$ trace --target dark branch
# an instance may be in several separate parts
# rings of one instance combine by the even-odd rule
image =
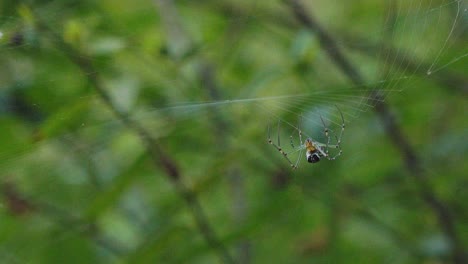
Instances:
[[[94,222],[76,216],[51,204],[35,200],[18,191],[14,182],[5,178],[0,184],[0,195],[3,199],[10,214],[16,217],[26,217],[31,214],[39,214],[47,218],[49,218],[61,228],[63,229],[64,234],[69,232],[73,233],[77,233],[87,237],[93,242],[111,253],[116,257],[119,257],[123,255],[125,251],[123,247],[105,238],[101,231],[95,224]],[[42,246],[48,246],[46,243]]]
[[[427,181],[425,173],[420,160],[416,153],[392,115],[388,105],[381,99],[378,90],[371,95],[371,100],[379,102],[375,107],[375,111],[383,123],[388,136],[401,153],[405,166],[417,182],[421,197],[428,205],[437,217],[440,227],[451,242],[453,247],[452,255],[454,263],[462,264],[468,262],[464,253],[462,244],[456,231],[455,222],[447,206],[439,199],[434,191]],[[336,65],[357,87],[365,85],[364,79],[359,72],[343,54],[334,40],[315,20],[313,16],[307,13],[300,0],[289,0],[288,3],[296,17],[304,26],[316,33],[322,46],[330,58]]]
[[[42,30],[53,37],[59,49],[76,65],[77,65],[82,73],[87,79],[89,83],[95,90],[101,99],[118,119],[127,127],[137,133],[149,154],[155,166],[163,169],[167,177],[173,184],[176,190],[187,204],[199,230],[205,240],[210,247],[215,250],[222,262],[227,263],[234,263],[234,262],[227,249],[217,237],[204,212],[197,197],[196,193],[185,185],[181,178],[180,172],[175,162],[166,152],[157,140],[138,122],[130,118],[128,114],[117,107],[112,101],[100,79],[98,72],[93,65],[90,59],[66,43],[50,29],[49,29],[45,23],[39,23]]]

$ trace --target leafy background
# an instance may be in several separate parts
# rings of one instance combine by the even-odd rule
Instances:
[[[467,144],[467,12],[467,1],[228,1],[145,1],[69,1],[1,1],[0,16],[0,141],[0,255],[3,263],[388,263],[465,263],[468,243]],[[342,142],[343,154],[334,161],[325,160],[313,165],[302,161],[298,170],[292,172],[286,160],[267,141],[269,125],[282,121],[281,140],[286,149],[300,116],[304,115],[303,132],[323,141],[320,114],[335,132],[339,127],[335,105],[345,114],[346,126]],[[327,52],[330,42],[324,42],[319,30],[300,17],[303,13],[317,22],[362,77],[363,83],[353,83]],[[372,93],[379,87],[386,109]],[[367,99],[370,107],[358,104]],[[271,135],[276,142],[276,128]]]

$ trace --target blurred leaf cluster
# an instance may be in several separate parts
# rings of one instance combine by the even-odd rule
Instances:
[[[88,77],[97,76],[114,104],[149,132],[175,162],[182,180],[197,197],[217,238],[237,263],[450,263],[453,244],[445,235],[437,217],[421,196],[420,187],[404,166],[402,155],[386,136],[384,127],[368,107],[353,119],[351,111],[360,109],[345,106],[366,95],[353,86],[326,55],[317,35],[299,23],[285,1],[208,0],[204,1],[139,0],[95,1],[7,1],[0,3],[0,256],[2,263],[218,263],[216,249],[207,244],[196,225],[192,213],[161,167],[155,166],[141,137],[118,118],[101,99]],[[468,213],[467,110],[468,61],[465,56],[468,39],[466,3],[462,1],[304,1],[308,12],[315,14],[371,86],[381,83],[396,120],[421,159],[429,186],[451,212],[460,242],[468,253]],[[342,144],[343,154],[334,161],[324,160],[314,166],[303,160],[298,170],[291,171],[287,162],[267,141],[267,127],[281,119],[296,125],[300,115],[340,104],[347,118]],[[306,119],[302,127],[307,133],[320,138],[323,128],[317,114],[315,120]],[[95,72],[84,72],[73,59],[74,55],[92,62]],[[297,100],[260,100],[271,96],[305,94]],[[282,145],[289,146],[290,128],[281,133]],[[428,75],[425,71],[439,69]]]

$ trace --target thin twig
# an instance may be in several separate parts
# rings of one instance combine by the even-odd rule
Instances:
[[[392,115],[388,105],[382,100],[380,93],[377,91],[371,94],[371,100],[378,102],[375,107],[375,111],[383,123],[388,136],[397,148],[401,154],[405,165],[407,169],[414,178],[418,184],[419,191],[422,198],[432,210],[437,217],[440,227],[453,246],[452,254],[453,262],[459,264],[468,263],[464,252],[462,243],[456,231],[455,221],[448,208],[437,196],[427,180],[424,169],[419,158],[411,145]],[[322,47],[333,62],[350,80],[357,87],[365,85],[364,78],[352,64],[344,55],[335,41],[327,31],[318,24],[313,16],[307,12],[300,0],[289,0],[288,3],[297,19],[306,27],[316,33]]]
[[[78,233],[89,238],[93,242],[109,252],[115,257],[118,258],[124,254],[125,250],[122,246],[107,239],[104,236],[94,222],[77,216],[71,213],[57,207],[51,204],[36,200],[18,191],[14,183],[10,180],[5,180],[0,183],[0,196],[3,196],[7,206],[8,212],[16,217],[24,217],[30,214],[40,214],[40,215],[50,219],[64,230],[64,232],[60,234],[65,235],[71,233]],[[56,236],[54,241],[62,239],[58,236]],[[47,243],[42,246],[49,246]]]
[[[247,217],[247,205],[245,191],[245,181],[244,176],[240,172],[237,165],[232,165],[225,170],[228,177],[230,190],[232,197],[232,217],[234,222],[237,226],[245,224]],[[205,61],[202,64],[198,75],[203,86],[211,100],[221,100],[220,92],[220,88],[217,83],[213,67]],[[216,130],[218,145],[229,150],[231,144],[227,138],[232,130],[232,124],[227,120],[217,111],[210,111],[210,117],[213,121]],[[251,263],[250,248],[250,242],[246,239],[241,240],[235,245],[236,249],[235,257],[237,262],[245,264]]]
[[[197,48],[188,31],[183,27],[183,21],[178,13],[177,6],[173,0],[155,0],[156,7],[166,33],[166,46],[169,51],[168,55],[175,61],[183,57]],[[225,168],[225,174],[229,180],[229,185],[232,195],[232,217],[235,225],[241,225],[245,223],[247,207],[246,208],[244,178],[235,164],[233,164]],[[217,101],[222,99],[221,90],[216,78],[215,68],[211,64],[203,55],[197,56],[198,69],[197,74],[201,85],[210,101]],[[213,110],[207,114],[212,121],[217,146],[221,146],[225,149],[230,149],[230,144],[228,137],[232,130],[232,123],[223,116],[219,111]],[[233,255],[236,262],[246,264],[250,263],[250,246],[247,240],[237,241]]]
[[[178,193],[186,202],[195,221],[198,229],[209,246],[215,251],[222,262],[227,263],[234,263],[234,262],[227,249],[218,238],[210,224],[195,192],[186,186],[182,179],[178,166],[162,147],[158,140],[152,137],[150,133],[138,122],[130,118],[128,114],[117,107],[113,102],[100,79],[98,72],[93,65],[90,59],[66,43],[58,36],[44,23],[39,23],[40,28],[54,38],[58,47],[80,70],[97,93],[101,99],[118,119],[127,127],[137,133],[149,154],[154,165],[163,169],[167,177],[173,185]]]

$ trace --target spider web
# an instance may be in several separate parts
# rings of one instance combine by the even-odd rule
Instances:
[[[192,160],[181,159],[181,166],[188,171],[193,163],[208,167],[217,162],[220,151],[214,147],[213,140],[200,138],[200,134],[220,134],[212,120],[219,116],[241,126],[229,129],[232,134],[232,151],[245,151],[250,156],[260,156],[267,139],[267,126],[280,123],[281,145],[290,147],[290,135],[297,146],[297,131],[299,123],[304,136],[324,143],[322,119],[333,135],[339,132],[342,111],[347,126],[367,113],[381,100],[391,99],[391,95],[408,93],[421,82],[442,82],[451,70],[466,69],[467,46],[460,40],[466,38],[467,7],[465,1],[436,1],[415,0],[375,3],[375,12],[363,12],[369,6],[348,2],[340,10],[333,2],[316,1],[308,8],[315,13],[314,4],[320,5],[319,21],[339,40],[339,44],[352,61],[361,61],[363,66],[355,65],[367,80],[361,87],[352,86],[321,51],[320,44],[313,32],[296,25],[296,30],[291,30],[291,22],[278,4],[251,4],[248,10],[234,10],[229,2],[215,6],[217,12],[227,11],[228,19],[215,15],[186,26],[186,30],[194,35],[193,48],[175,60],[156,54],[165,52],[179,54],[191,44],[189,40],[179,40],[180,46],[159,50],[164,32],[162,23],[155,16],[156,11],[143,2],[131,7],[128,12],[108,10],[96,3],[96,9],[105,11],[103,17],[87,10],[80,11],[58,2],[42,5],[16,5],[6,8],[12,13],[2,13],[0,20],[1,63],[4,70],[1,74],[2,126],[5,138],[0,155],[0,172],[6,182],[12,182],[33,201],[50,203],[57,207],[98,214],[87,207],[99,189],[140,164],[146,153],[137,137],[117,120],[89,87],[79,70],[68,62],[54,37],[38,29],[38,18],[42,19],[69,44],[86,51],[84,55],[94,63],[116,105],[146,127],[154,137],[165,141],[172,152]],[[206,81],[200,80],[199,63],[190,52],[199,53],[222,65],[212,71],[217,74],[221,95],[213,96],[202,88]],[[220,20],[230,34],[205,37],[204,26]],[[0,254],[23,263],[21,250],[28,247],[16,245],[13,250],[2,248]],[[148,22],[127,26],[118,20],[119,16],[130,19],[136,15],[148,17]],[[115,216],[128,227],[129,218],[122,209],[102,217],[107,219]],[[148,203],[148,199],[129,190],[125,201]],[[191,4],[187,3],[180,16],[191,21],[198,12],[190,13]],[[287,149],[292,162],[296,163],[298,151]],[[230,52],[217,52],[216,48],[224,43]],[[204,149],[204,155],[193,156],[193,149]],[[154,191],[148,187],[142,187],[145,195]],[[78,229],[62,233],[64,239]],[[252,44],[246,41],[253,38],[261,40]],[[377,90],[380,95],[379,99],[371,97]],[[285,18],[271,23],[271,17]],[[149,213],[139,216],[147,221]],[[204,171],[194,171],[200,178]],[[186,144],[170,138],[183,139]],[[132,230],[134,236],[142,231]],[[156,37],[154,25],[158,25]]]

